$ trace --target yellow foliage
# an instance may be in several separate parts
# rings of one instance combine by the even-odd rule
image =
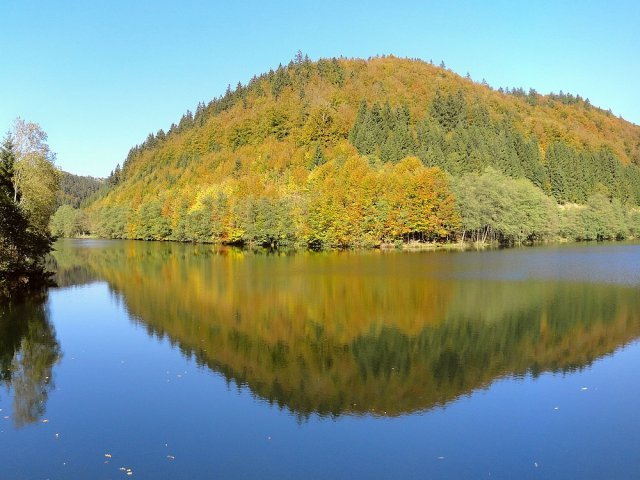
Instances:
[[[393,108],[406,105],[413,122],[425,117],[437,91],[446,94],[462,91],[467,99],[475,99],[487,108],[490,117],[496,120],[507,113],[515,128],[525,135],[536,135],[543,150],[555,140],[562,140],[570,145],[595,148],[606,144],[622,161],[629,162],[631,154],[640,156],[640,128],[596,108],[564,104],[550,97],[540,96],[536,105],[531,105],[523,98],[498,92],[422,61],[383,57],[369,60],[341,59],[326,67],[342,69],[340,79],[313,68],[305,81],[288,72],[288,82],[276,98],[269,78],[261,78],[237,100],[215,114],[207,113],[201,122],[168,135],[152,147],[142,149],[125,168],[122,183],[89,208],[95,212],[106,206],[123,205],[135,210],[148,199],[161,199],[163,212],[176,226],[179,213],[178,205],[187,204],[189,211],[201,209],[203,198],[213,198],[222,192],[230,200],[229,212],[225,212],[225,240],[238,240],[244,233],[231,209],[246,199],[264,195],[270,199],[301,198],[312,207],[309,216],[329,215],[313,228],[305,226],[305,231],[323,231],[337,244],[351,242],[358,234],[368,242],[427,231],[444,238],[456,224],[450,195],[433,196],[433,192],[448,192],[448,185],[442,173],[426,169],[416,157],[407,158],[395,165],[381,165],[373,158],[361,158],[347,138],[354,123],[360,102],[388,104]],[[292,219],[297,226],[304,224],[305,209],[301,208]],[[317,167],[313,161],[319,148],[327,162]],[[420,199],[400,198],[408,192]],[[445,215],[446,221],[438,221],[437,214]],[[442,204],[437,208],[431,206],[436,200]],[[128,231],[135,231],[135,225],[128,225]],[[350,227],[351,220],[360,226]]]

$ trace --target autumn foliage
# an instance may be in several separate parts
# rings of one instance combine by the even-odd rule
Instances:
[[[320,247],[373,246],[391,242],[458,239],[466,235],[470,207],[452,195],[455,187],[491,170],[500,178],[493,184],[509,184],[520,206],[546,198],[553,203],[587,204],[595,194],[623,204],[626,213],[640,202],[640,128],[595,107],[579,96],[526,94],[521,90],[498,91],[422,61],[387,57],[364,60],[332,59],[313,62],[300,55],[288,65],[260,76],[185,114],[179,123],[149,136],[142,144],[132,148],[122,168],[118,166],[102,191],[95,195],[88,209],[92,232],[105,237],[272,245],[294,244]],[[559,229],[516,233],[511,224],[506,232],[491,230],[491,240],[524,241],[559,233]],[[558,226],[558,209],[545,209],[550,216],[541,222]],[[476,234],[488,228],[486,224],[473,227]]]

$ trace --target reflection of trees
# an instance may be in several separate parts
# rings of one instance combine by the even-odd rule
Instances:
[[[36,421],[44,414],[49,391],[53,388],[52,372],[53,366],[61,356],[60,348],[56,338],[55,331],[50,322],[43,298],[31,298],[18,304],[0,307],[0,383],[6,384],[13,392],[14,399],[13,414],[15,426],[20,427]]]
[[[60,268],[89,264],[98,278],[103,278],[123,297],[132,316],[145,325],[150,335],[167,337],[185,353],[239,385],[247,385],[256,396],[305,416],[310,414],[333,415],[367,413],[397,415],[445,404],[506,375],[538,374],[545,371],[569,371],[587,366],[595,359],[640,336],[640,298],[637,289],[621,286],[571,282],[464,280],[438,280],[443,265],[416,264],[415,257],[404,255],[325,255],[301,254],[278,258],[209,248],[124,242],[112,244],[110,248],[74,251],[78,259]]]
[[[53,278],[55,285],[62,288],[72,286],[79,286],[91,283],[97,280],[95,272],[85,263],[79,262],[77,257],[73,254],[73,250],[66,248],[60,248],[59,245],[70,244],[70,240],[60,240],[54,245],[55,253],[47,257],[47,270],[55,273]],[[60,265],[66,266],[61,269]]]

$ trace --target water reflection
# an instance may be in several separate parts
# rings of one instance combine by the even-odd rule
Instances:
[[[53,366],[61,359],[61,353],[54,329],[49,320],[45,295],[41,295],[13,303],[6,302],[0,306],[0,384],[6,386],[8,391],[13,394],[13,423],[18,428],[37,421],[44,415],[49,392],[54,388],[53,379]]]
[[[73,283],[74,272],[80,272],[81,283],[90,278],[105,280],[125,304],[132,318],[146,327],[149,334],[161,338],[166,337],[186,355],[194,357],[198,363],[224,375],[231,382],[248,386],[255,395],[304,417],[313,414],[336,416],[344,414],[398,415],[437,407],[487,385],[502,376],[572,371],[588,366],[591,362],[640,336],[640,297],[636,286],[589,282],[587,278],[564,281],[523,277],[516,281],[465,274],[469,255],[337,254],[301,254],[276,256],[201,246],[168,245],[133,242],[112,242],[86,248],[80,243],[58,246],[59,283]],[[513,253],[513,268],[527,272],[527,252]],[[540,251],[533,251],[538,271],[541,267]],[[464,270],[459,279],[448,273]]]

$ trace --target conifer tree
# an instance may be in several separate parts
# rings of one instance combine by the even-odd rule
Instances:
[[[316,148],[313,159],[313,165],[314,167],[318,167],[326,163],[326,159],[324,154],[320,145],[317,145]]]
[[[12,197],[14,196],[14,189],[13,178],[15,166],[15,149],[11,133],[9,131],[6,135],[0,148],[0,189],[4,189],[6,194]]]

